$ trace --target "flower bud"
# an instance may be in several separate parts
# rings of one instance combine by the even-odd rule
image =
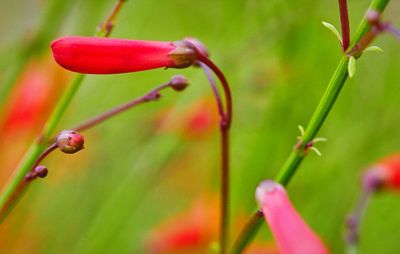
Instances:
[[[48,169],[44,166],[42,165],[40,165],[36,167],[34,171],[35,176],[42,178],[46,177],[48,173]]]
[[[375,186],[369,186],[375,184],[376,188],[383,187],[395,189],[400,189],[400,154],[394,154],[386,157],[379,161],[369,169],[365,171],[363,178],[363,182],[364,188],[375,187]]]
[[[171,88],[172,88],[176,91],[181,91],[185,89],[189,84],[188,80],[184,76],[180,75],[176,75],[172,77],[169,84],[170,84]]]
[[[80,134],[72,130],[63,130],[57,137],[56,142],[59,148],[62,152],[71,154],[79,151],[84,148],[84,137]]]
[[[303,220],[292,205],[283,186],[273,181],[264,181],[257,187],[256,194],[256,198],[264,215],[266,221],[270,227],[279,248],[281,254],[302,254],[306,253],[321,254],[327,254],[328,252],[321,240]]]
[[[57,63],[66,69],[76,72],[90,74],[114,74],[140,71],[158,68],[182,68],[190,66],[195,60],[195,52],[183,42],[172,42],[146,41],[123,39],[108,38],[88,37],[78,37],[66,37],[58,39],[52,42],[51,46],[54,57]]]

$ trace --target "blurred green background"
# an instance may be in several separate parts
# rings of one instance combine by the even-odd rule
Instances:
[[[13,212],[5,228],[0,229],[0,248],[2,253],[97,253],[144,253],[144,242],[152,228],[173,215],[188,209],[193,199],[204,193],[217,193],[219,186],[219,138],[216,126],[208,133],[198,138],[187,138],[183,132],[191,131],[177,127],[190,112],[191,105],[212,95],[202,70],[191,68],[183,70],[157,70],[120,75],[100,76],[91,75],[87,78],[60,125],[59,130],[73,126],[82,120],[141,95],[176,74],[183,74],[191,80],[191,86],[184,92],[165,91],[161,100],[135,108],[85,133],[86,149],[74,156],[54,152],[45,162],[50,171],[48,178],[36,182]],[[199,38],[208,48],[212,59],[221,67],[231,84],[234,102],[231,151],[232,155],[232,218],[251,214],[255,207],[254,190],[261,180],[274,177],[295,144],[299,124],[306,126],[341,56],[340,46],[333,35],[320,24],[323,19],[340,27],[337,1],[221,0],[187,1],[129,0],[118,17],[113,36],[134,39],[175,41],[188,36]],[[359,172],[381,157],[400,150],[400,124],[399,85],[400,46],[397,40],[386,34],[373,43],[384,48],[385,54],[368,53],[357,61],[357,74],[346,85],[319,135],[327,138],[329,142],[319,144],[323,157],[310,153],[287,189],[292,200],[305,219],[322,237],[333,253],[344,253],[343,223],[347,214],[353,207],[359,193]],[[35,57],[48,57],[50,40],[65,35],[91,35],[116,1],[92,0],[50,1],[26,0],[8,1],[0,0],[0,82],[8,75],[27,37],[40,29],[47,7],[52,4],[59,4],[59,13],[51,18],[54,31],[46,39]],[[397,253],[399,249],[400,196],[386,192],[373,198],[362,226],[360,253]],[[354,32],[370,1],[349,1],[351,27]],[[399,27],[399,1],[391,1],[384,16]],[[271,239],[267,227],[263,226],[259,239]],[[160,121],[169,127],[160,132]]]

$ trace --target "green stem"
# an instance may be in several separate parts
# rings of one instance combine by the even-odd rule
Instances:
[[[347,67],[348,59],[346,55],[343,55],[329,83],[327,88],[310,121],[300,142],[296,145],[276,177],[276,181],[283,185],[287,185],[306,155],[306,147],[315,137],[324,122],[336,100],[348,76]],[[258,230],[263,217],[259,216],[253,215],[239,235],[234,244],[231,253],[241,253],[251,241]],[[354,47],[361,38],[368,32],[371,27],[364,17],[360,24],[355,36],[352,41],[350,48]],[[373,0],[369,7],[371,9],[375,10],[381,13],[388,4],[389,0]],[[255,214],[260,212],[258,210]]]
[[[312,117],[305,131],[305,133],[300,143],[294,148],[283,166],[279,172],[275,180],[283,185],[287,185],[290,180],[303,159],[306,155],[306,145],[313,140],[324,122],[336,100],[348,76],[347,71],[348,60],[347,56],[343,56],[340,61],[323,96]]]
[[[69,105],[72,99],[75,95],[86,75],[82,74],[77,74],[72,81],[71,84],[65,92],[59,101],[49,118],[49,119],[44,127],[43,131],[39,139],[40,143],[45,143],[49,140],[55,129],[57,125],[60,121],[66,109]]]
[[[256,211],[245,225],[242,231],[241,231],[237,240],[234,244],[231,253],[234,254],[238,254],[242,253],[245,248],[252,240],[255,236],[258,230],[261,226],[263,221],[263,213],[259,210],[257,211]]]

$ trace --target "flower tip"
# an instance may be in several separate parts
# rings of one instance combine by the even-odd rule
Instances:
[[[181,75],[176,75],[172,77],[169,84],[175,91],[183,91],[189,85],[189,81],[188,80],[185,76]]]
[[[256,194],[255,194],[257,202],[261,205],[260,206],[265,203],[265,199],[266,195],[271,194],[277,190],[278,190],[282,191],[286,193],[283,187],[279,184],[271,180],[265,180],[259,184],[256,190]]]
[[[58,147],[62,152],[70,154],[76,153],[84,148],[84,137],[80,134],[72,130],[63,130],[57,137],[56,142]]]
[[[305,253],[322,254],[327,254],[328,250],[327,249],[319,238],[313,231],[303,220],[293,206],[283,186],[276,182],[269,180],[260,183],[256,191],[256,198],[260,205],[266,221],[270,227],[279,248],[281,254],[301,254]]]

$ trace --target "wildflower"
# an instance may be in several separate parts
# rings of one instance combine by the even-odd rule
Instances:
[[[292,205],[288,197],[284,188],[279,184],[269,180],[261,183],[256,190],[256,198],[260,205],[267,223],[268,223],[275,238],[278,246],[282,254],[323,254],[328,253],[327,249],[317,235],[312,230],[302,219]]]
[[[123,39],[88,37],[65,37],[53,41],[51,45],[53,55],[57,63],[68,70],[81,73],[94,74],[114,74],[140,71],[164,67],[183,68],[190,66],[194,61],[196,57],[194,50],[192,49],[183,42],[173,42],[147,41]]]

